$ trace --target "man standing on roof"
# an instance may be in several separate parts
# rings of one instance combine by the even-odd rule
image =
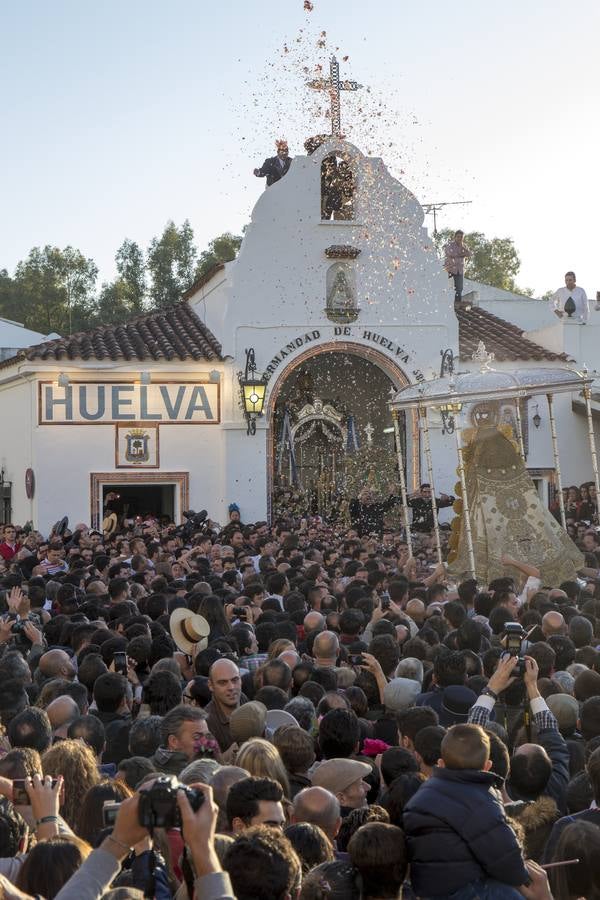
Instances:
[[[471,251],[464,242],[464,232],[458,229],[454,234],[453,239],[446,244],[444,248],[445,259],[444,265],[449,277],[453,277],[455,290],[455,302],[460,302],[462,298],[463,285],[464,279],[464,261],[471,257]]]
[[[281,179],[289,170],[292,160],[289,156],[288,143],[284,140],[276,140],[277,154],[275,157],[267,158],[261,167],[253,169],[255,177],[266,177],[266,185],[270,186]]]
[[[560,319],[570,312],[564,307],[570,298],[574,302],[575,308],[571,310],[571,315],[574,320],[587,324],[589,317],[589,305],[587,295],[583,288],[576,285],[576,277],[574,271],[568,271],[565,275],[565,287],[561,287],[552,295],[553,310]]]

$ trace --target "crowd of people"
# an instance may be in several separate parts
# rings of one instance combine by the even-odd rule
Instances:
[[[195,900],[461,898],[600,898],[600,593],[595,578],[600,565],[597,531],[587,524],[574,535],[586,555],[586,579],[545,585],[529,561],[505,557],[506,575],[487,585],[468,579],[452,584],[428,534],[414,534],[414,555],[410,557],[403,532],[334,529],[319,520],[243,523],[235,505],[225,527],[193,516],[184,527],[153,518],[123,523],[110,536],[79,523],[71,532],[63,519],[47,538],[37,532],[4,525],[0,550],[0,887],[4,898],[42,897],[62,900],[149,897]]]
[[[574,485],[563,488],[563,500],[565,512],[567,530],[572,539],[577,539],[579,530],[582,526],[591,525],[598,525],[598,511],[595,482],[585,482],[578,487]],[[552,504],[551,509],[556,518],[560,520],[560,509],[557,497]]]

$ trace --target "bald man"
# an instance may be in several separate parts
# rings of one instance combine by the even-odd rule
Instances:
[[[324,631],[316,635],[313,644],[313,657],[317,666],[323,668],[333,668],[336,666],[339,653],[339,640],[337,635],[331,631]]]
[[[543,615],[541,626],[544,636],[547,638],[553,635],[563,635],[567,633],[567,627],[563,615],[557,611],[549,611]]]
[[[54,737],[66,738],[69,725],[76,720],[80,716],[80,712],[76,702],[69,696],[63,695],[58,697],[49,704],[46,710],[53,732]]]
[[[304,618],[303,622],[304,628],[306,633],[314,631],[322,631],[325,627],[325,617],[319,612],[315,610],[311,610]]]
[[[108,594],[108,588],[106,584],[100,580],[94,580],[87,585],[86,590],[86,594],[100,595],[104,595]]]
[[[40,658],[38,667],[41,675],[46,679],[59,678],[63,678],[67,680],[74,680],[76,673],[75,668],[69,656],[65,651],[58,649],[52,649],[43,654]]]
[[[319,826],[333,843],[337,837],[341,824],[340,804],[337,798],[329,791],[319,786],[306,788],[298,793],[293,802],[292,823],[309,823]]]
[[[233,744],[233,739],[230,729],[230,718],[233,712],[248,699],[241,692],[241,679],[238,667],[230,659],[221,659],[214,662],[209,671],[208,685],[212,698],[205,708],[208,715],[207,722],[209,731],[214,735],[223,753]]]
[[[405,612],[418,626],[422,625],[425,618],[425,604],[419,598],[414,598],[409,600],[406,606]]]
[[[278,659],[284,662],[292,671],[299,663],[301,659],[298,653],[294,650],[289,649],[282,652],[278,657]]]

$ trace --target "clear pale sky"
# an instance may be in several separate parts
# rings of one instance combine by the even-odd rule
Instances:
[[[539,292],[560,286],[565,269],[573,268],[589,296],[600,288],[596,223],[600,210],[599,148],[600,144],[598,39],[600,34],[600,4],[591,0],[505,0],[499,3],[464,0],[405,3],[400,0],[314,0],[313,12],[304,12],[302,0],[220,0],[101,0],[0,0],[2,51],[0,56],[1,168],[0,267],[10,270],[35,244],[73,245],[97,261],[102,279],[114,275],[114,252],[125,236],[145,246],[169,219],[191,221],[200,248],[222,231],[241,229],[264,183],[253,177],[252,168],[274,152],[274,138],[287,136],[293,156],[308,135],[329,129],[319,110],[325,99],[302,84],[337,47],[343,74],[368,88],[343,101],[342,122],[347,136],[365,152],[380,156],[421,201],[471,200],[473,205],[447,210],[437,224],[514,238],[523,263],[518,282]]]

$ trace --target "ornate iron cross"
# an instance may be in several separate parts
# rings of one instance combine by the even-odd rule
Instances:
[[[363,86],[354,81],[346,80],[340,80],[339,68],[339,64],[335,56],[332,56],[330,63],[330,74],[329,78],[318,78],[307,82],[308,87],[318,90],[325,90],[329,92],[331,105],[331,132],[332,136],[341,137],[340,91],[344,90],[349,91],[356,91]]]

